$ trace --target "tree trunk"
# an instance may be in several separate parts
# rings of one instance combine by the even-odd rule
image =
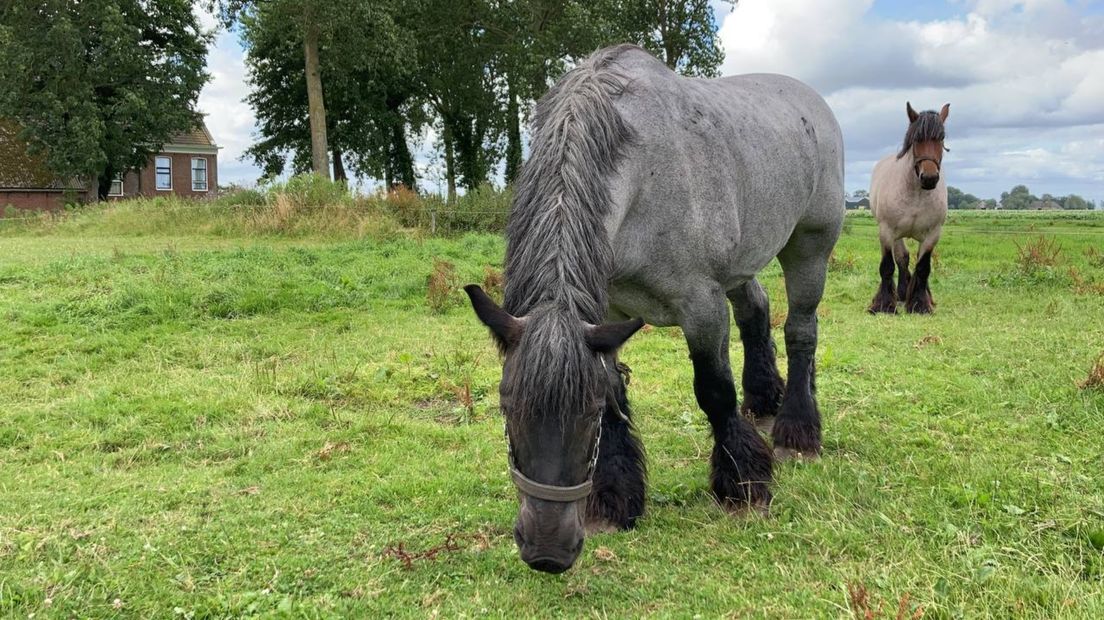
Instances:
[[[400,119],[392,124],[391,153],[388,172],[392,183],[400,184],[411,190],[415,189],[416,181],[413,166],[413,159],[405,138],[405,123]]]
[[[304,49],[312,155],[312,169],[314,173],[329,179],[329,169],[326,120],[319,60],[319,35],[318,28],[308,10],[305,16]]]
[[[347,176],[343,162],[342,151],[337,148],[333,148],[333,164],[334,180],[342,182],[347,182]]]
[[[507,185],[512,185],[518,176],[522,162],[522,150],[520,128],[520,114],[518,101],[512,85],[508,83],[507,132],[507,146],[505,156],[506,161],[505,168],[505,181]]]
[[[452,127],[448,119],[443,117],[442,121],[443,127],[443,137],[445,152],[447,185],[448,189],[447,194],[447,203],[454,204],[456,200],[456,183],[455,164],[454,141]]]

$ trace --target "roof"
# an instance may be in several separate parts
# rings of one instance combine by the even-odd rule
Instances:
[[[182,146],[200,146],[213,147],[217,146],[212,137],[203,120],[200,120],[196,127],[187,132],[183,132],[172,135],[166,143],[167,145]]]

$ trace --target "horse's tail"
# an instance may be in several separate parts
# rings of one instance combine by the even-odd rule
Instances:
[[[573,306],[587,322],[600,323],[606,308],[606,285],[612,265],[612,252],[603,222],[611,207],[609,176],[614,172],[624,145],[632,139],[632,131],[614,105],[614,100],[625,91],[629,80],[614,69],[615,59],[632,45],[601,49],[562,77],[538,103],[534,111],[530,155],[520,174],[507,231],[505,308],[519,317],[543,301],[556,298]]]

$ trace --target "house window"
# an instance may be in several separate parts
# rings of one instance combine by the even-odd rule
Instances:
[[[205,192],[208,190],[207,169],[207,159],[195,157],[191,159],[192,183],[192,190]]]
[[[156,190],[172,190],[171,158],[166,156],[158,156],[155,158],[156,180]]]
[[[108,196],[123,196],[123,179],[122,174],[118,174],[112,181],[109,189]]]

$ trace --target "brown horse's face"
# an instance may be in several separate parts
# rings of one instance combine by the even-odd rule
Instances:
[[[931,190],[937,186],[939,181],[943,154],[945,150],[943,138],[944,133],[941,125],[945,123],[949,114],[949,104],[944,105],[938,115],[939,120],[935,121],[936,115],[932,112],[925,112],[926,120],[917,127],[917,121],[922,116],[911,107],[911,103],[906,103],[906,110],[910,125],[909,138],[915,136],[914,129],[920,129],[915,133],[923,135],[915,139],[912,146],[912,159],[914,172],[922,189]]]
[[[921,187],[925,190],[933,190],[937,185],[940,177],[942,156],[944,151],[943,141],[932,141],[920,142],[913,146],[914,171],[918,178]]]

